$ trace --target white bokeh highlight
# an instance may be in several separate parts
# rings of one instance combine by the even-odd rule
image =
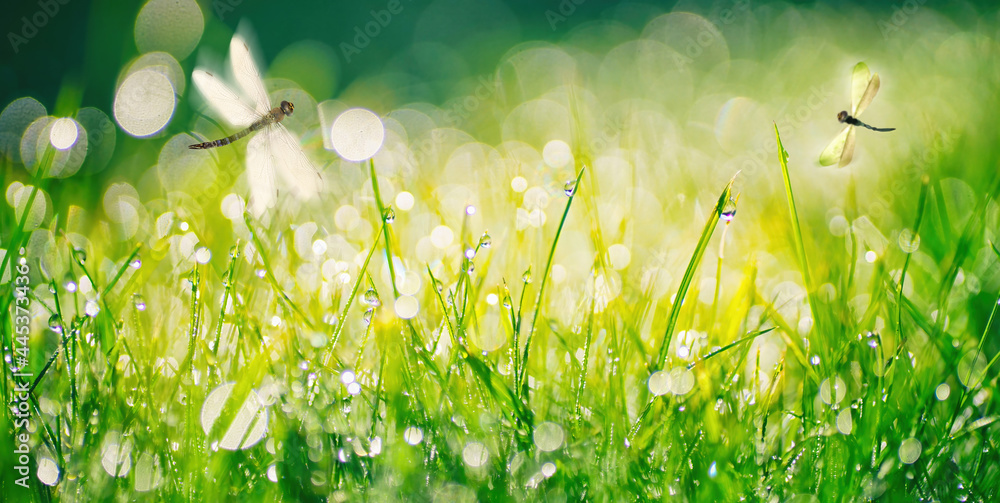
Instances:
[[[331,128],[331,141],[336,152],[346,160],[356,162],[367,160],[376,154],[382,146],[385,136],[384,125],[378,116],[369,110],[360,108],[353,108],[342,113],[334,122]]]
[[[132,136],[141,138],[155,135],[164,129],[172,117],[177,103],[174,89],[169,79],[161,73],[147,68],[131,74],[122,84],[117,91],[113,105],[113,114],[117,123],[124,131]]]

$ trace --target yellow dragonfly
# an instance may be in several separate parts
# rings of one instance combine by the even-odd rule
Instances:
[[[850,163],[853,157],[855,138],[855,126],[861,126],[874,131],[881,132],[892,131],[896,128],[878,128],[860,121],[857,117],[864,111],[874,98],[880,88],[880,80],[878,74],[872,74],[864,62],[860,62],[853,68],[851,89],[852,103],[851,112],[843,111],[839,112],[837,116],[838,121],[847,125],[823,151],[820,155],[819,162],[822,166],[836,165],[843,167]]]

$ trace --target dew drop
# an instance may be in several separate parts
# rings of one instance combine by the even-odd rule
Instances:
[[[464,255],[465,257],[470,260],[474,258],[476,254],[475,248],[469,247],[465,249]]]
[[[142,295],[137,293],[133,297],[134,304],[137,310],[142,311],[146,310],[146,304],[144,299]]]
[[[817,355],[815,355],[811,357],[810,361],[812,365],[819,365],[821,361],[820,357]]]
[[[381,303],[379,296],[374,288],[369,288],[364,295],[364,299],[365,303],[374,308],[380,307]]]
[[[98,303],[94,300],[88,300],[85,305],[85,312],[87,316],[94,317],[99,313],[100,309]]]
[[[529,269],[524,272],[522,276],[522,282],[526,284],[530,284],[532,281],[532,277],[530,267],[529,268]]]
[[[262,268],[260,268],[256,270],[256,274],[258,278],[264,278],[266,274],[266,270]]]
[[[573,196],[576,188],[576,180],[570,180],[564,183],[564,192],[566,196]]]
[[[138,255],[130,262],[130,266],[135,269],[139,269],[142,265],[142,261],[140,257]]]
[[[484,232],[479,241],[479,246],[484,248],[488,248],[491,246],[492,242],[490,235],[488,233]]]
[[[363,321],[365,325],[369,325],[371,322],[373,315],[374,309],[370,308],[364,312]]]
[[[898,243],[901,250],[906,253],[912,253],[918,251],[920,244],[920,235],[907,228],[899,232]]]
[[[734,219],[737,209],[736,202],[733,198],[729,198],[729,200],[725,204],[721,213],[720,219],[728,223]]]
[[[62,333],[62,326],[61,321],[58,314],[53,314],[48,321],[48,325],[54,332],[58,333]]]
[[[240,254],[238,246],[232,246],[230,249],[229,254],[231,258],[238,258]]]
[[[390,207],[385,209],[383,214],[383,218],[386,223],[392,224],[395,219],[395,214],[394,210]]]
[[[73,252],[74,257],[80,264],[85,263],[87,259],[87,255],[84,249],[76,248]]]

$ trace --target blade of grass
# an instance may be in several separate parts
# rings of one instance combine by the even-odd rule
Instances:
[[[660,344],[655,360],[650,363],[649,368],[650,374],[659,370],[664,366],[675,327],[679,318],[686,294],[692,282],[696,271],[701,262],[709,242],[727,203],[730,199],[732,187],[735,181],[735,175],[725,187],[721,194],[713,211],[709,216],[704,227],[700,238],[683,276],[669,313],[665,332]]]
[[[922,222],[929,189],[929,176],[925,175],[922,179],[921,190],[918,201],[916,218],[913,231],[913,239],[917,239],[919,235],[919,229]],[[902,299],[905,277],[913,254],[908,252],[903,264],[897,289],[897,299]],[[901,335],[903,334],[902,323],[902,302],[897,302],[897,332]]]
[[[348,312],[356,296],[362,282],[369,263],[377,247],[373,244],[363,263],[351,292],[338,320],[337,326],[325,351],[325,355],[323,361],[323,366],[329,366],[331,358],[333,357],[334,351],[343,329]],[[384,220],[382,225],[383,229],[385,225]]]
[[[973,383],[972,378],[976,365],[983,348],[986,338],[992,327],[997,313],[1000,308],[1000,294],[999,292],[994,302],[988,321],[984,329],[977,347],[976,352],[969,366],[969,370],[965,381],[967,384],[963,389],[961,397],[956,406],[946,432],[947,435],[951,435],[952,430],[962,408],[965,404],[970,394],[970,390],[976,388],[980,384],[986,380],[986,375],[989,369],[999,356],[1000,358],[1000,353],[984,368],[982,380],[978,383]],[[990,243],[991,247],[1000,259],[1000,250],[992,243]]]
[[[574,407],[575,423],[576,427],[579,428],[579,424],[582,420],[582,400],[587,381],[586,380],[589,362],[590,350],[593,334],[595,311],[595,300],[591,299],[589,316],[586,331],[586,335],[583,347],[583,359],[579,375]]]
[[[751,333],[744,337],[732,342],[713,351],[701,358],[687,365],[687,368],[690,369],[705,361],[718,355],[742,343],[775,330],[778,327],[771,327],[766,329],[756,331]]]
[[[400,296],[395,280],[396,279],[392,257],[391,249],[390,232],[386,225],[387,215],[386,210],[381,198],[377,177],[374,164],[374,160],[372,157],[369,161],[369,169],[376,206],[382,224],[382,228],[381,232],[384,238],[387,262],[393,293],[393,300]]]
[[[245,223],[251,234],[255,247],[255,252],[260,259],[266,273],[266,277],[274,290],[287,307],[291,309],[306,325],[309,329],[315,329],[315,325],[298,306],[287,295],[284,290],[278,283],[278,281],[273,272],[262,242],[251,220],[250,213],[245,211],[244,216]]]
[[[569,197],[552,243],[544,271],[541,279],[538,293],[535,300],[532,322],[525,340],[525,347],[523,352],[522,363],[518,376],[516,390],[521,390],[519,397],[527,400],[527,390],[524,378],[528,364],[528,360],[532,338],[534,334],[539,314],[541,310],[543,297],[547,280],[549,276],[556,247],[573,201],[580,189],[580,181],[586,169],[585,165],[579,172],[574,182],[573,189]]]
[[[110,291],[111,291],[130,266],[133,260],[138,254],[142,247],[142,243],[138,243],[135,247],[132,252],[119,269],[113,279],[104,288],[101,293],[101,298],[105,299]]]
[[[810,309],[813,319],[813,329],[821,333],[823,332],[817,310],[818,302],[805,250],[804,241],[795,202],[788,169],[788,153],[783,147],[778,128],[775,122],[774,127],[777,145],[779,162],[782,173],[782,177],[789,209],[790,217],[793,230],[794,243],[809,301]]]

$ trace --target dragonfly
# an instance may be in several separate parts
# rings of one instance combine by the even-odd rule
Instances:
[[[880,88],[880,80],[878,74],[872,74],[864,62],[860,62],[853,68],[851,89],[852,101],[851,113],[845,110],[838,113],[837,118],[839,122],[847,125],[821,153],[819,159],[820,165],[825,166],[836,164],[840,167],[844,167],[852,161],[855,142],[855,126],[860,126],[878,132],[886,132],[895,130],[895,128],[879,128],[866,124],[857,118],[868,106],[874,98]]]
[[[273,207],[277,200],[275,170],[298,195],[309,198],[316,195],[321,185],[320,174],[302,150],[297,140],[281,122],[294,113],[294,104],[283,100],[273,108],[246,40],[238,33],[231,39],[229,56],[232,74],[242,92],[253,102],[253,106],[248,105],[234,90],[213,74],[200,68],[193,71],[192,80],[213,111],[227,123],[243,129],[225,138],[190,145],[189,149],[204,150],[229,145],[252,133],[257,133],[247,141],[246,161],[250,195],[250,210],[258,217],[268,208]]]

